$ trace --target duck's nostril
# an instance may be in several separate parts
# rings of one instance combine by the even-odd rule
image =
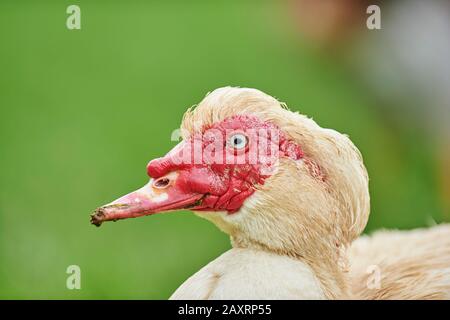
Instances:
[[[163,189],[168,187],[170,183],[170,179],[165,177],[164,178],[160,178],[154,181],[152,186],[158,189]]]

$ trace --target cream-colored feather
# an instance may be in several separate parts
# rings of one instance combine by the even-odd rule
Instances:
[[[449,276],[450,258],[450,231],[448,226],[437,227],[429,231],[415,231],[411,233],[383,233],[361,238],[352,244],[364,229],[369,216],[370,204],[367,173],[360,153],[347,136],[330,129],[323,129],[311,119],[290,111],[276,99],[256,89],[224,87],[209,93],[198,106],[187,111],[183,119],[181,128],[185,139],[215,123],[237,114],[250,114],[275,124],[290,138],[301,146],[305,155],[303,159],[296,161],[286,158],[281,159],[277,170],[244,204],[240,211],[233,214],[222,212],[203,212],[197,214],[213,222],[231,237],[233,248],[201,270],[178,289],[172,298],[177,299],[239,298],[256,299],[262,298],[305,299],[327,298],[332,299],[355,298],[369,299],[406,298],[448,298],[450,290]],[[366,270],[378,266],[381,276],[381,288],[376,290],[366,285],[370,275]]]
[[[353,297],[360,299],[450,299],[450,224],[434,226],[429,229],[419,229],[411,231],[379,231],[370,236],[362,236],[354,242],[349,251],[351,288]]]

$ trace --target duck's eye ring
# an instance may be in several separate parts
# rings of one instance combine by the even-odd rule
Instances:
[[[228,141],[229,146],[236,150],[241,150],[247,147],[248,143],[248,137],[245,135],[241,133],[237,133],[232,135],[231,135]]]

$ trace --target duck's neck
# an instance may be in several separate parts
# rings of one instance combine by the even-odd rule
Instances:
[[[319,227],[313,224],[307,224],[311,219],[301,222],[292,219],[296,213],[282,211],[278,206],[276,213],[254,206],[232,215],[221,212],[196,212],[196,214],[212,222],[231,237],[231,242],[234,248],[245,248],[257,250],[261,250],[296,259],[309,266],[315,277],[319,280],[326,298],[333,299],[348,298],[348,285],[346,267],[346,256],[334,230]],[[280,221],[284,222],[280,226]]]
[[[231,240],[232,246],[236,248],[246,248],[256,250],[260,250],[286,256],[300,261],[306,264],[311,268],[314,275],[319,281],[326,298],[331,299],[344,299],[348,297],[348,285],[346,268],[345,251],[332,248],[325,243],[317,245],[313,248],[300,248],[297,250],[284,250],[274,249],[260,243],[257,243],[231,236]]]

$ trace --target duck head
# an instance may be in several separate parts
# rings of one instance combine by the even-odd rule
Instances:
[[[310,260],[322,260],[326,263],[337,264],[340,250],[353,241],[364,229],[369,213],[368,177],[360,153],[347,136],[330,129],[323,129],[311,119],[290,111],[276,99],[256,89],[225,87],[209,93],[197,107],[189,109],[184,116],[181,127],[183,141],[163,157],[150,161],[146,170],[151,179],[144,187],[97,209],[91,216],[91,222],[97,226],[106,221],[145,216],[161,212],[183,209],[190,209],[200,216],[213,222],[222,230],[230,235],[234,246],[258,248]]]
[[[103,221],[116,220],[154,214],[160,212],[182,209],[189,209],[199,212],[222,212],[228,214],[234,214],[240,210],[245,200],[251,196],[278,168],[280,157],[285,157],[295,160],[302,159],[303,153],[300,146],[290,139],[274,124],[263,121],[252,115],[234,115],[207,126],[189,136],[163,157],[150,161],[146,169],[151,181],[145,186],[116,200],[110,204],[97,209],[92,216],[92,223],[99,226]]]

